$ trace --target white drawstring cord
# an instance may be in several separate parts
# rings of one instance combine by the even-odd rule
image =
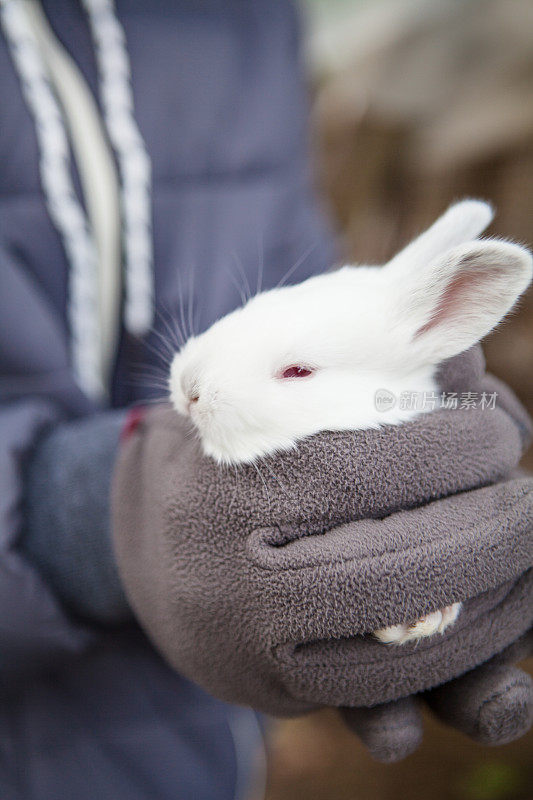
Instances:
[[[81,0],[88,15],[95,48],[100,80],[100,91],[106,125],[112,145],[117,155],[122,185],[122,205],[125,263],[125,300],[124,319],[127,330],[137,336],[145,334],[153,323],[154,288],[153,283],[153,256],[151,210],[151,164],[141,135],[133,115],[133,95],[131,85],[131,71],[127,51],[124,31],[115,14],[113,0]]]
[[[34,34],[24,0],[0,0],[1,23],[20,79],[24,96],[34,120],[40,155],[40,176],[50,216],[63,241],[70,267],[67,314],[70,329],[73,369],[77,382],[90,398],[100,399],[106,394],[100,367],[100,334],[98,319],[97,254],[84,211],[76,196],[71,177],[70,152],[60,109],[50,83],[37,40]]]
[[[41,180],[51,218],[63,241],[70,267],[67,314],[70,328],[73,369],[79,386],[93,399],[105,398],[112,355],[112,322],[106,321],[104,342],[102,327],[114,302],[107,291],[113,283],[111,275],[99,274],[99,267],[108,271],[109,263],[100,265],[92,228],[77,197],[72,183],[69,146],[61,111],[53,89],[56,83],[59,96],[68,95],[67,88],[61,84],[64,62],[68,62],[70,78],[76,78],[79,103],[86,95],[81,74],[58,42],[50,42],[46,51],[60,56],[60,69],[52,69],[44,57],[37,32],[52,38],[51,30],[34,29],[42,13],[33,0],[0,0],[1,19],[27,103],[34,118],[39,143]],[[83,0],[95,46],[106,127],[118,161],[122,185],[120,195],[125,263],[125,297],[124,320],[127,330],[138,337],[146,334],[153,323],[154,306],[153,255],[151,220],[151,167],[148,155],[133,115],[133,98],[130,82],[131,74],[123,29],[116,17],[112,0]],[[75,147],[77,159],[88,153],[86,148]],[[90,173],[89,162],[80,165],[82,173]],[[86,184],[94,200],[97,186]],[[67,116],[71,109],[71,103],[64,111]],[[85,102],[86,112],[91,110]]]
[[[77,166],[87,218],[97,255],[97,267],[99,354],[99,367],[104,387],[110,386],[115,361],[120,326],[122,254],[121,249],[121,227],[118,172],[96,102],[79,68],[55,36],[39,3],[34,0],[25,0],[26,8],[52,85],[61,108],[74,159]]]

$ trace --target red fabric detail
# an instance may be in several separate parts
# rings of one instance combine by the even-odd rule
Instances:
[[[120,441],[124,442],[132,435],[143,420],[147,412],[146,407],[139,406],[129,410],[120,436]]]

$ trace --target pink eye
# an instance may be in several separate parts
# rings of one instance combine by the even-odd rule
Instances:
[[[312,374],[313,370],[307,367],[297,365],[293,365],[288,367],[281,373],[281,377],[285,379],[298,378],[308,377]]]

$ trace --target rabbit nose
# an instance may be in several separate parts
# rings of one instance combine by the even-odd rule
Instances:
[[[194,374],[191,373],[190,369],[186,369],[182,375],[180,382],[185,401],[187,412],[190,413],[192,406],[198,402],[199,398],[199,392],[198,381]]]
[[[192,406],[198,402],[199,398],[199,397],[198,393],[196,393],[188,395],[187,402],[187,409],[189,413],[190,413]]]

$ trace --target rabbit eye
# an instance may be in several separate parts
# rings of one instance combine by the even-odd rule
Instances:
[[[283,379],[300,378],[306,377],[310,376],[313,372],[311,368],[298,365],[293,365],[286,368],[282,371],[281,376]]]

